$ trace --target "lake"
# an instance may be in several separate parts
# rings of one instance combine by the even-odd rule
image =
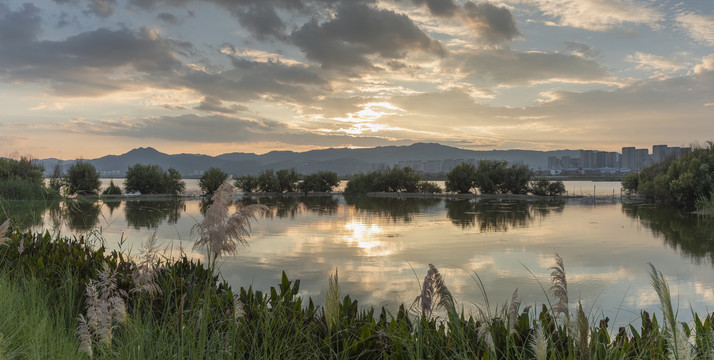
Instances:
[[[283,270],[291,280],[301,279],[301,296],[311,296],[316,303],[322,304],[329,274],[338,268],[342,295],[349,294],[363,306],[386,307],[394,312],[401,302],[409,306],[420,291],[420,285],[430,263],[438,267],[456,300],[468,309],[489,302],[492,308],[503,306],[517,288],[524,306],[547,302],[544,290],[550,287],[548,268],[554,265],[554,253],[564,258],[571,306],[580,301],[589,316],[609,316],[612,323],[624,324],[637,318],[641,309],[660,313],[658,297],[650,285],[648,262],[654,264],[667,278],[682,321],[691,318],[690,308],[701,314],[709,312],[714,299],[712,256],[714,249],[714,220],[651,205],[633,205],[620,203],[619,183],[566,182],[566,189],[581,187],[583,195],[594,190],[598,196],[563,200],[525,201],[486,199],[344,197],[340,195],[308,197],[301,196],[239,197],[239,204],[261,203],[271,207],[271,214],[253,223],[249,245],[219,262],[221,273],[234,287],[247,286],[265,290],[278,283]],[[93,203],[64,203],[51,206],[13,203],[5,211],[17,215],[35,230],[59,231],[63,234],[88,234],[103,238],[109,249],[119,248],[136,255],[143,241],[155,231],[167,253],[185,252],[190,257],[202,259],[205,253],[194,249],[191,227],[201,219],[206,203],[200,199],[158,200],[127,199]],[[484,300],[477,278],[482,283],[488,297]]]

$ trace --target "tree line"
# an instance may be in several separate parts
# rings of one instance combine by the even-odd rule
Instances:
[[[477,191],[483,194],[528,194],[555,196],[561,195],[566,191],[562,181],[550,181],[544,178],[540,178],[535,181],[531,181],[531,170],[525,165],[508,165],[507,161],[487,160],[480,160],[477,166],[470,163],[461,163],[450,170],[446,176],[445,191],[463,194],[467,194]],[[442,189],[432,182],[424,181],[420,175],[408,167],[354,174],[345,188],[345,193],[388,192],[406,192],[441,193]]]
[[[706,146],[694,146],[692,152],[683,155],[680,159],[669,158],[662,162],[645,168],[638,173],[628,174],[622,181],[623,188],[629,193],[636,193],[650,200],[672,204],[684,208],[714,211],[714,148],[714,143],[710,141]]]

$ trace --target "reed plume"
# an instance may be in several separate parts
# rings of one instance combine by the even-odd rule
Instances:
[[[438,270],[433,264],[429,264],[429,269],[424,279],[422,287],[422,291],[416,298],[413,305],[420,306],[422,316],[431,316],[434,310],[438,309],[440,306],[448,310],[446,311],[455,311],[455,305],[453,297],[444,282],[443,278]]]
[[[339,320],[340,310],[339,308],[340,304],[340,292],[338,280],[338,271],[336,268],[334,276],[331,274],[328,281],[328,286],[325,303],[325,316],[329,331],[332,331],[336,327]]]
[[[520,305],[520,301],[518,297],[518,288],[512,293],[512,298],[510,304],[508,308],[508,317],[509,321],[508,325],[510,334],[518,334],[517,330],[518,318],[518,310]]]
[[[576,339],[578,350],[580,355],[580,359],[587,360],[589,359],[589,348],[588,344],[590,328],[587,318],[583,310],[582,305],[579,301],[578,303],[578,308],[576,317],[577,331],[578,336]]]
[[[267,212],[269,208],[265,205],[257,204],[248,205],[239,209],[232,215],[228,215],[229,207],[233,201],[234,187],[229,178],[215,191],[212,200],[212,204],[208,206],[204,219],[193,227],[192,231],[197,231],[199,237],[194,244],[193,248],[207,247],[209,254],[209,260],[214,261],[223,254],[235,254],[237,250],[237,243],[246,245],[251,230],[250,221],[257,219],[257,215]]]
[[[535,335],[532,339],[530,345],[534,355],[537,360],[548,360],[548,338],[543,328],[542,324],[537,324],[536,327]]]
[[[116,272],[111,270],[108,264],[104,263],[103,270],[98,273],[98,280],[90,279],[87,284],[85,297],[86,301],[86,316],[80,315],[78,319],[78,328],[75,332],[80,340],[80,351],[85,352],[91,357],[93,353],[92,347],[95,343],[107,348],[111,347],[113,331],[116,327],[126,322],[126,307],[123,297],[127,296],[124,292],[118,289],[116,281]]]
[[[671,300],[671,293],[667,282],[661,272],[657,271],[653,264],[649,263],[651,270],[651,283],[653,287],[658,295],[663,313],[667,322],[668,327],[665,329],[671,341],[669,345],[670,349],[670,354],[675,359],[689,359],[693,358],[691,347],[677,323]]]
[[[158,275],[155,267],[158,262],[157,247],[157,236],[155,231],[142,246],[141,252],[139,257],[140,261],[132,271],[132,280],[134,287],[128,292],[133,293],[146,293],[153,298],[157,295],[162,294],[161,288],[156,282],[157,277]]]
[[[556,266],[550,267],[551,272],[550,277],[553,284],[550,289],[553,297],[557,299],[557,303],[553,307],[553,311],[555,315],[562,314],[564,315],[566,320],[569,320],[568,295],[566,275],[562,258],[556,253],[555,258]]]
[[[8,236],[10,221],[10,219],[8,219],[1,225],[0,226],[0,245],[4,244],[6,241],[10,240]]]

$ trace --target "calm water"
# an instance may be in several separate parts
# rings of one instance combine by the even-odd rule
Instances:
[[[466,199],[377,198],[371,197],[352,198],[335,195],[323,197],[295,197],[245,198],[242,203],[261,203],[270,206],[272,213],[253,224],[250,246],[240,249],[238,256],[226,258],[220,265],[223,276],[235,287],[251,285],[264,291],[278,282],[282,271],[291,279],[300,279],[302,295],[311,296],[318,304],[323,301],[329,273],[338,267],[342,291],[359,300],[361,305],[385,306],[394,311],[400,303],[411,304],[419,291],[419,286],[430,262],[439,268],[455,298],[467,307],[485,302],[474,278],[479,274],[492,307],[503,305],[517,287],[524,306],[543,303],[546,299],[542,288],[549,288],[548,271],[556,251],[564,258],[572,306],[580,300],[586,310],[596,315],[604,314],[620,324],[634,320],[642,309],[659,312],[657,296],[649,284],[648,261],[666,275],[683,320],[690,317],[689,308],[704,314],[714,308],[712,253],[714,249],[714,219],[697,217],[662,208],[621,204],[618,197],[531,202]],[[190,257],[201,258],[205,255],[192,247],[191,227],[202,218],[201,210],[206,206],[201,200],[132,200],[54,205],[48,209],[41,205],[16,204],[9,211],[21,215],[34,228],[73,234],[100,233],[110,248],[118,247],[136,253],[144,240],[155,231],[168,251],[184,250]],[[618,183],[594,183],[603,193],[620,187]]]

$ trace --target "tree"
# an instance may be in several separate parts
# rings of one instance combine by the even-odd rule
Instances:
[[[503,170],[502,182],[498,186],[500,193],[525,194],[528,192],[528,186],[530,179],[530,169],[525,165],[512,165]]]
[[[94,166],[88,162],[78,161],[71,166],[68,170],[65,178],[65,182],[67,185],[69,194],[97,194],[100,188],[99,174]]]
[[[259,175],[257,180],[259,189],[263,192],[281,192],[280,185],[279,181],[273,169],[267,169],[262,171],[261,171]]]
[[[279,188],[280,192],[293,192],[297,190],[298,183],[302,177],[301,174],[297,173],[295,169],[291,168],[292,169],[282,169],[277,171],[276,174],[277,180],[279,184]]]
[[[49,180],[49,187],[59,193],[61,189],[64,184],[64,176],[62,172],[61,165],[58,161],[53,170],[53,174]]]
[[[164,175],[164,193],[169,194],[177,195],[181,193],[185,190],[185,183],[182,179],[181,175],[178,170],[170,167]]]
[[[476,187],[476,179],[477,173],[474,164],[462,163],[452,168],[447,175],[447,179],[445,185],[447,191],[465,194],[470,193],[472,188]]]
[[[250,175],[246,175],[237,178],[234,183],[235,187],[247,193],[253,192],[257,189],[259,185],[257,177]]]
[[[214,193],[228,177],[228,174],[221,170],[217,168],[212,167],[204,172],[199,181],[199,185],[203,192],[208,195]]]
[[[126,173],[124,183],[125,191],[129,193],[138,192],[142,194],[156,194],[163,193],[164,187],[164,174],[162,169],[157,165],[150,165],[136,164],[133,166],[129,167]]]
[[[639,179],[639,174],[637,173],[631,173],[627,175],[626,175],[622,181],[622,185],[628,194],[636,193],[638,191]]]
[[[475,182],[475,186],[479,189],[482,194],[496,194],[501,189],[506,173],[507,161],[487,160],[481,160],[476,171]]]
[[[337,173],[330,171],[319,171],[316,173],[304,176],[303,181],[299,185],[299,189],[304,192],[331,192],[339,183],[339,179]]]

